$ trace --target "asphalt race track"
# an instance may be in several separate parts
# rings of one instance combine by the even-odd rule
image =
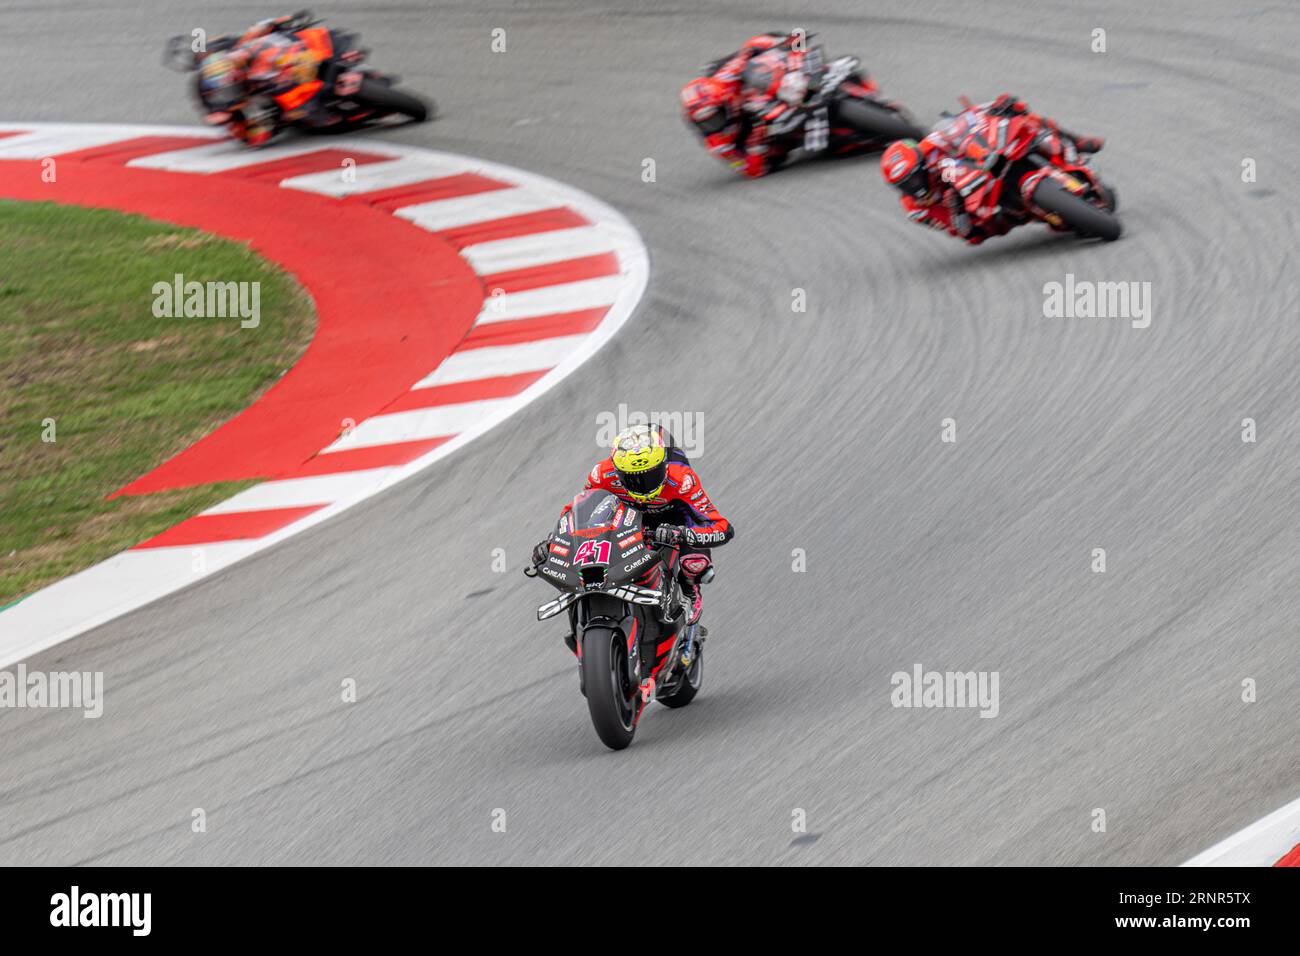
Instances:
[[[371,502],[175,595],[27,661],[29,668],[105,671],[106,716],[14,709],[0,714],[0,863],[401,863],[1176,864],[1297,796],[1300,581],[1300,402],[1294,92],[1300,10],[1282,3],[863,2],[769,3],[451,2],[317,4],[317,13],[362,32],[376,62],[440,103],[438,121],[381,135],[533,169],[611,202],[639,228],[653,258],[649,289],[636,315],[604,351],[547,396],[457,455]],[[1027,229],[975,249],[908,223],[869,158],[803,165],[758,182],[741,181],[705,155],[678,118],[675,94],[698,66],[766,28],[814,30],[831,53],[859,53],[886,90],[930,122],[962,92],[980,100],[1008,88],[1075,131],[1108,138],[1097,165],[1120,189],[1125,238],[1106,247]],[[518,573],[528,552],[599,455],[597,416],[623,402],[632,410],[697,412],[702,479],[737,529],[705,604],[710,631],[704,692],[689,709],[651,708],[630,751],[609,753],[593,733],[558,623],[533,619],[551,589]],[[183,79],[158,65],[163,39],[200,25],[221,33],[278,11],[254,3],[15,1],[0,16],[6,119],[195,123]],[[891,673],[924,668],[1000,673],[1000,715],[891,707]],[[1044,318],[1043,285],[1066,277],[1151,283],[1152,320]],[[507,30],[507,53],[490,52],[492,29]],[[339,701],[344,679],[357,680],[359,702]],[[206,810],[208,833],[191,833],[192,809]],[[1108,53],[1090,51],[1095,27],[1107,30]],[[1241,702],[1243,679],[1258,681],[1258,701]],[[791,832],[794,809],[807,811],[807,835]],[[1106,549],[1107,572],[1091,572],[1093,548]],[[952,417],[958,441],[940,442],[941,420]],[[507,551],[508,573],[492,572],[494,548]],[[1242,159],[1256,160],[1258,181],[1242,182]],[[791,311],[793,289],[806,290],[807,313]],[[1246,417],[1257,421],[1257,443],[1239,437]],[[792,572],[793,549],[805,549],[807,572]],[[1105,809],[1107,832],[1092,832],[1093,809]],[[655,159],[656,182],[642,182],[643,159]]]

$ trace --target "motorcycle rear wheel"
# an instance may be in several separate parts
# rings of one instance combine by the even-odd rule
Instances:
[[[702,670],[703,648],[697,646],[694,658],[679,686],[671,695],[657,698],[658,702],[670,708],[678,708],[686,706],[695,698],[702,686]]]
[[[635,734],[636,716],[640,705],[639,688],[632,684],[627,674],[627,653],[626,640],[620,631],[612,628],[596,626],[587,629],[583,636],[583,683],[590,715],[594,727],[602,742],[612,750],[621,750],[630,745]]]
[[[921,139],[927,134],[909,118],[903,114],[861,99],[845,98],[837,102],[834,109],[834,118],[862,135],[891,142],[902,139]]]

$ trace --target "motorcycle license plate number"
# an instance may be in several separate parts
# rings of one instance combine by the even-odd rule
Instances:
[[[359,91],[361,86],[362,74],[357,71],[349,71],[342,74],[338,79],[336,85],[336,93],[341,96],[350,96],[355,94]]]
[[[819,109],[810,116],[805,125],[804,148],[810,152],[822,151],[828,146],[830,126],[827,111],[823,109]]]
[[[609,564],[611,549],[611,544],[608,540],[596,541],[584,541],[575,554],[573,563],[577,565]]]

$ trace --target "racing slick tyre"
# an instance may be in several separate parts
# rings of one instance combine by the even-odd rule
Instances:
[[[416,122],[425,122],[433,112],[432,105],[419,98],[373,78],[367,78],[362,80],[359,90],[351,98],[357,103],[381,113],[394,113],[404,115]]]
[[[1032,202],[1041,209],[1058,215],[1070,230],[1081,236],[1111,241],[1118,239],[1123,231],[1118,219],[1111,213],[1067,191],[1049,179],[1045,178],[1034,189]]]
[[[857,99],[842,99],[835,106],[835,116],[843,124],[866,136],[892,141],[903,139],[922,139],[927,133],[905,115],[876,104]]]
[[[688,670],[679,687],[670,695],[657,698],[658,702],[670,708],[679,708],[688,705],[696,696],[702,686],[702,668],[703,648],[697,648],[695,656]]]
[[[590,717],[597,734],[606,746],[614,750],[624,749],[633,741],[637,713],[640,705],[639,688],[632,684],[627,671],[627,644],[621,632],[611,628],[595,626],[586,630],[583,637],[583,680]]]

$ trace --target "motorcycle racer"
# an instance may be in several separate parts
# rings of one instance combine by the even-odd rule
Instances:
[[[847,55],[828,60],[821,46],[807,47],[808,35],[799,30],[791,34],[771,33],[751,37],[738,51],[707,66],[704,74],[688,82],[679,95],[685,118],[702,140],[707,150],[745,177],[756,178],[778,169],[796,152],[803,156],[846,156],[879,149],[903,135],[923,136],[903,106],[883,99],[875,82],[861,70],[858,58]]]
[[[745,177],[758,178],[782,165],[795,147],[772,133],[777,123],[802,105],[808,90],[808,78],[803,69],[807,54],[802,48],[803,34],[766,33],[751,37],[738,51],[707,66],[706,74],[689,81],[681,92],[681,101],[687,122],[694,127],[711,153]]]
[[[352,35],[319,27],[293,29],[291,18],[280,18],[260,25],[240,40],[249,52],[248,82],[251,93],[270,97],[287,118],[311,127],[322,127],[337,121],[337,117],[323,107],[321,94],[328,86],[327,66],[338,58],[345,61],[358,55],[351,49],[354,39]]]
[[[1078,153],[1096,153],[1105,145],[1102,138],[1081,136],[1065,131],[1053,120],[1030,111],[1026,103],[1007,93],[986,104],[968,105],[960,114],[948,118],[920,141],[902,139],[890,145],[881,156],[881,178],[901,192],[900,202],[912,222],[943,230],[976,246],[992,236],[1003,235],[1017,224],[996,213],[984,214],[968,206],[965,198],[983,183],[990,174],[968,156],[970,143],[984,136],[985,142],[996,142],[1001,125],[1009,116],[1023,116],[1040,125],[1044,151],[1061,154],[1073,163]]]
[[[273,135],[276,125],[274,113],[299,125],[318,128],[338,122],[339,117],[323,104],[339,70],[335,68],[362,57],[353,34],[310,25],[309,15],[305,12],[261,21],[237,37],[217,37],[209,43],[210,52],[200,63],[199,97],[209,114],[205,117],[212,124],[233,123],[235,134],[250,145],[260,145]]]
[[[590,469],[583,490],[599,489],[613,493],[624,503],[643,512],[643,529],[655,544],[677,546],[680,550],[670,561],[670,569],[675,571],[688,605],[686,625],[698,622],[703,604],[699,585],[710,577],[711,561],[707,550],[729,542],[735,533],[732,525],[716,508],[686,456],[661,426],[651,424],[629,427],[616,437],[609,456]],[[552,535],[534,547],[532,558],[535,567],[546,560]],[[571,505],[564,506],[560,518],[569,513]],[[573,634],[565,642],[576,647]]]
[[[707,66],[705,75],[691,80],[681,91],[682,109],[710,152],[743,176],[754,178],[765,176],[784,162],[790,150],[779,143],[769,141],[772,122],[802,100],[803,92],[789,70],[796,72],[804,54],[793,47],[795,36],[774,33],[751,36],[738,51]]]

